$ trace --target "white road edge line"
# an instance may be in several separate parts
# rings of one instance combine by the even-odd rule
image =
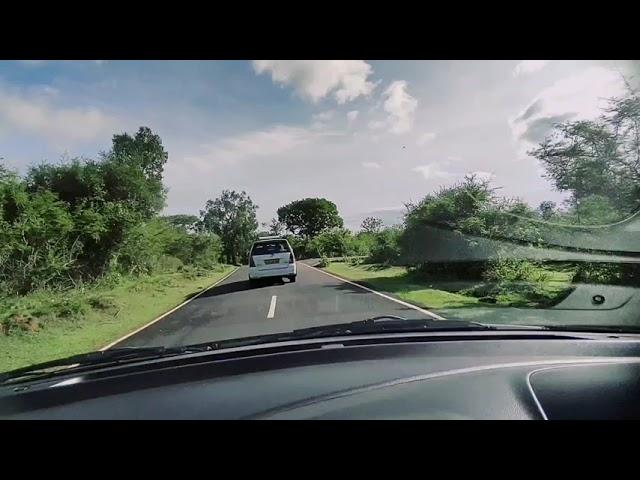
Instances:
[[[99,351],[104,351],[132,336],[147,328],[190,302],[228,278],[236,272],[240,268],[237,267],[226,275],[201,291],[192,297],[146,324],[101,348]]]
[[[300,264],[329,276],[336,279],[362,289],[399,304],[413,309],[419,311],[424,314],[438,320],[446,320],[445,318],[430,311],[424,309],[417,306],[392,297],[377,291],[335,275],[302,262],[299,262]]]
[[[269,310],[267,316],[268,319],[274,318],[276,305],[277,300],[277,296],[274,294],[271,298]]]

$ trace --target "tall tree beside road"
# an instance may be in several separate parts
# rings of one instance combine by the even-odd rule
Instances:
[[[173,215],[162,217],[162,219],[171,225],[175,227],[180,228],[186,231],[194,231],[199,220],[198,216],[186,214],[177,214]]]
[[[286,225],[287,229],[293,234],[310,238],[325,230],[332,228],[341,228],[343,225],[343,221],[339,214],[335,204],[323,198],[306,198],[289,203],[277,210],[278,220]]]
[[[383,226],[383,222],[382,219],[375,217],[368,217],[363,220],[361,227],[361,231],[367,233],[379,233]]]
[[[41,164],[30,168],[24,180],[25,193],[30,200],[44,201],[43,193],[48,192],[64,204],[73,221],[73,229],[68,235],[68,241],[74,246],[72,260],[64,264],[74,265],[70,276],[88,278],[102,274],[111,266],[118,265],[120,257],[118,251],[125,243],[132,244],[130,234],[134,234],[134,227],[152,219],[164,206],[166,191],[162,183],[162,172],[168,156],[162,145],[161,139],[146,127],[141,127],[134,136],[124,133],[113,136],[111,150],[102,154],[99,160],[77,159],[57,164]],[[48,257],[35,250],[34,257],[43,259]],[[22,215],[22,221],[29,221],[28,215]],[[54,245],[57,239],[51,239]]]
[[[269,234],[275,236],[281,236],[284,232],[286,226],[276,218],[272,218],[272,219],[268,226],[269,230]]]
[[[244,258],[253,241],[258,224],[256,215],[256,211],[258,207],[244,191],[240,193],[228,190],[224,190],[220,196],[214,200],[208,200],[204,210],[200,211],[201,219],[199,223],[200,228],[214,233],[220,237],[223,245],[223,254],[227,262],[238,265],[239,260]]]
[[[608,107],[600,117],[593,121],[575,121],[558,124],[541,145],[529,153],[541,161],[547,176],[558,190],[572,194],[568,205],[574,209],[585,202],[602,207],[602,198],[608,199],[612,207],[623,214],[628,213],[636,207],[640,201],[640,96],[630,88],[626,97],[610,99]],[[589,197],[597,197],[599,201],[589,201]]]

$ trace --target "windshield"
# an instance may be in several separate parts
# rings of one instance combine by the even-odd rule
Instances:
[[[640,63],[636,61],[366,61],[362,60],[148,61],[0,61],[0,372],[99,350],[142,346],[144,355],[197,351],[178,347],[250,338],[252,343],[361,333],[480,329],[488,325],[515,328],[547,326],[557,330],[637,332],[640,323]],[[137,354],[119,350],[86,358],[129,360]]]

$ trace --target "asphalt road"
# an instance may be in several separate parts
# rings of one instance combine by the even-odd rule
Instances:
[[[117,347],[136,346],[178,346],[217,340],[291,331],[300,328],[361,320],[374,316],[388,314],[411,318],[425,318],[428,314],[395,302],[335,278],[299,262],[296,283],[290,283],[285,279],[253,287],[249,285],[247,267],[242,267],[225,280],[169,315],[116,345]]]

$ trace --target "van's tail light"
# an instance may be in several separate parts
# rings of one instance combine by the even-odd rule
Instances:
[[[294,263],[294,258],[292,253],[290,253],[289,261],[290,265],[292,263]]]
[[[250,256],[250,262],[249,266],[251,267],[255,267],[256,266],[254,260],[253,256]]]

